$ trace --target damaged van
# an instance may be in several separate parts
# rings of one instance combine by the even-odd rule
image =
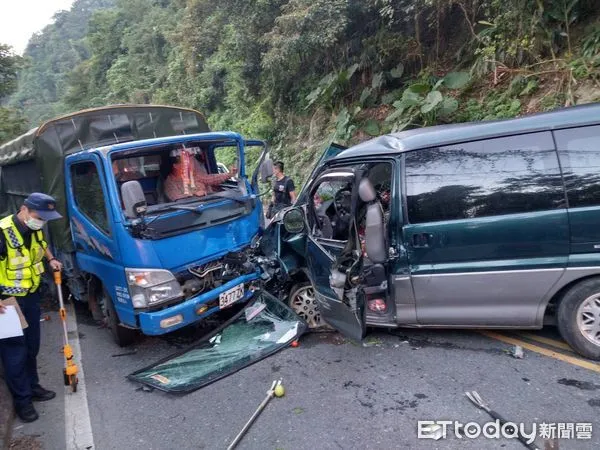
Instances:
[[[200,321],[213,313],[250,299],[261,278],[260,260],[255,257],[260,228],[264,221],[257,183],[258,169],[266,153],[266,145],[261,141],[250,141],[233,132],[211,132],[201,114],[189,109],[163,106],[120,105],[82,111],[55,119],[0,147],[0,212],[5,215],[16,211],[30,192],[42,191],[54,196],[64,219],[51,223],[47,234],[57,255],[63,263],[69,291],[76,300],[87,302],[96,318],[105,320],[117,344],[126,345],[132,341],[137,331],[150,335],[163,334]],[[247,170],[253,165],[257,167],[250,179]],[[249,153],[253,155],[252,161],[246,162]]]
[[[538,329],[547,324],[556,324],[565,340],[582,356],[600,360],[600,103],[508,120],[422,128],[379,137],[350,148],[330,146],[293,206],[277,214],[262,240],[263,252],[277,258],[282,274],[272,289],[282,286],[280,296],[289,290],[288,303],[313,329],[328,324],[358,341],[364,336],[366,326],[395,327],[513,328]]]

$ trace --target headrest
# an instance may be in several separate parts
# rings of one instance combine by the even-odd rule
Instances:
[[[358,193],[360,198],[363,202],[367,203],[376,200],[376,192],[372,184],[368,178],[364,178],[359,182]]]

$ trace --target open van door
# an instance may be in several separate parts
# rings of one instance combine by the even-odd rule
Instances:
[[[333,142],[328,146],[326,147],[316,164],[315,164],[311,173],[299,194],[298,197],[297,203],[300,204],[305,200],[307,186],[310,186],[312,181],[317,173],[320,167],[327,161],[335,157],[343,151],[349,148]]]
[[[358,169],[351,168],[326,170],[316,181],[312,183],[308,197],[305,219],[306,227],[306,258],[309,275],[315,291],[315,299],[323,320],[349,338],[359,341],[365,336],[365,303],[360,285],[362,265],[362,256],[355,219],[358,200],[357,188],[359,177]],[[300,214],[301,209],[294,209],[285,214],[283,221],[286,229],[293,228],[286,225],[292,221],[293,214]]]

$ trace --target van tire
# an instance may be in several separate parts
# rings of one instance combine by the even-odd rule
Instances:
[[[579,308],[591,297],[595,295],[600,296],[600,277],[586,280],[580,282],[568,290],[561,300],[558,308],[557,317],[558,328],[561,335],[568,344],[579,353],[585,357],[594,360],[600,360],[600,345],[597,345],[587,338],[579,328],[578,321]],[[597,320],[600,320],[600,316],[597,316]]]
[[[121,325],[117,313],[110,295],[104,290],[103,293],[103,308],[106,319],[107,327],[110,329],[114,342],[121,347],[126,347],[134,343],[138,334],[137,330],[128,328]]]
[[[331,327],[321,319],[320,314],[316,305],[316,301],[314,289],[311,282],[307,281],[296,283],[291,289],[287,301],[287,305],[298,315],[307,322],[310,331],[315,332],[332,331]],[[301,300],[303,296],[305,300]],[[303,301],[307,303],[302,304]]]

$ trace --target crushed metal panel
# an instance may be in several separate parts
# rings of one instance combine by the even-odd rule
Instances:
[[[191,347],[166,358],[146,368],[137,371],[129,375],[129,379],[163,391],[182,394],[191,392],[238,371],[271,355],[287,346],[307,330],[307,324],[294,313],[291,309],[271,295],[263,291],[257,291],[248,306],[218,329],[203,338]]]

